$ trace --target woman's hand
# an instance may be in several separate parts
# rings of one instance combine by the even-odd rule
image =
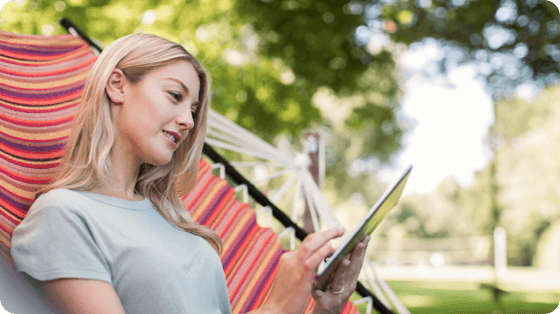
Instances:
[[[332,278],[328,290],[322,291],[314,285],[311,293],[315,301],[314,314],[332,313],[340,314],[357,285],[357,280],[363,265],[365,254],[370,237],[366,236],[358,244],[351,253],[350,260],[346,259],[339,265]]]
[[[315,233],[308,235],[297,250],[285,253],[281,256],[277,272],[272,285],[270,295],[265,305],[260,310],[265,312],[278,313],[302,313],[312,289],[317,268],[324,259],[333,254],[335,250],[328,242],[343,235],[344,230],[331,229],[323,232]]]

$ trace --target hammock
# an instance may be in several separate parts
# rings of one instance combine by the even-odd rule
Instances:
[[[84,84],[90,69],[96,59],[96,51],[82,38],[68,34],[53,36],[21,35],[0,31],[0,253],[3,257],[1,273],[15,283],[16,290],[24,294],[24,299],[32,303],[36,314],[37,304],[41,303],[49,313],[48,304],[36,296],[36,292],[26,287],[6,264],[12,261],[9,253],[12,230],[21,222],[34,200],[34,193],[50,180],[63,153],[69,126],[78,106]],[[256,308],[265,301],[280,257],[283,251],[280,238],[272,229],[259,227],[253,210],[246,202],[239,202],[235,197],[236,191],[225,180],[212,175],[212,165],[202,159],[197,185],[183,200],[195,220],[214,229],[224,239],[224,252],[222,259],[233,313],[243,313]],[[368,313],[372,306],[384,313],[389,313],[390,304],[381,296],[382,303],[369,292],[368,303]],[[343,313],[357,313],[356,306],[349,301]],[[292,235],[298,234],[302,238],[301,230],[291,220]],[[213,112],[214,120],[208,124],[215,125],[220,116]],[[306,309],[311,309],[314,301],[310,298]],[[214,151],[207,145],[204,152]],[[277,160],[289,164],[289,159]],[[0,280],[5,286],[7,280]],[[271,149],[263,144],[264,149]],[[20,314],[29,312],[14,312]]]

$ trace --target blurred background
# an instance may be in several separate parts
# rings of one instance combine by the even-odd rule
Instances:
[[[309,132],[319,133],[325,145],[325,172],[321,187],[340,220],[351,230],[408,163],[415,166],[402,200],[375,232],[367,254],[412,313],[551,313],[560,302],[560,158],[555,154],[560,152],[560,29],[558,9],[552,2],[536,0],[383,0],[337,1],[315,0],[194,0],[190,1],[60,0],[14,0],[5,5],[0,14],[0,30],[18,33],[54,35],[67,32],[57,22],[64,16],[72,21],[89,36],[104,45],[133,32],[154,33],[184,45],[212,74],[212,109],[273,144],[295,152],[303,149],[302,136]]]

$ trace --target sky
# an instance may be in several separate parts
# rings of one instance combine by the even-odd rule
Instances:
[[[403,149],[396,156],[391,166],[383,169],[379,174],[379,179],[386,182],[393,182],[408,165],[413,164],[413,169],[404,194],[429,192],[447,177],[452,176],[463,186],[469,186],[473,181],[475,172],[484,168],[492,156],[490,151],[484,143],[487,132],[494,120],[491,96],[485,90],[482,81],[475,79],[475,70],[473,66],[461,66],[451,70],[445,78],[430,80],[420,75],[414,75],[407,79],[404,88],[405,93],[397,116],[413,122],[403,139]],[[420,69],[425,67],[441,53],[435,45],[426,44],[414,49],[410,49],[398,60],[402,69]]]

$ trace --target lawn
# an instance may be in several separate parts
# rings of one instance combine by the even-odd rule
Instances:
[[[387,282],[392,288],[412,314],[437,314],[441,313],[468,314],[478,313],[485,314],[492,314],[496,309],[491,291],[487,289],[482,289],[479,285],[468,283],[430,282],[425,283],[419,282]],[[560,293],[510,292],[502,296],[500,304],[504,314],[545,314],[553,312],[558,306],[560,299]],[[360,313],[365,313],[365,306],[359,306]]]

